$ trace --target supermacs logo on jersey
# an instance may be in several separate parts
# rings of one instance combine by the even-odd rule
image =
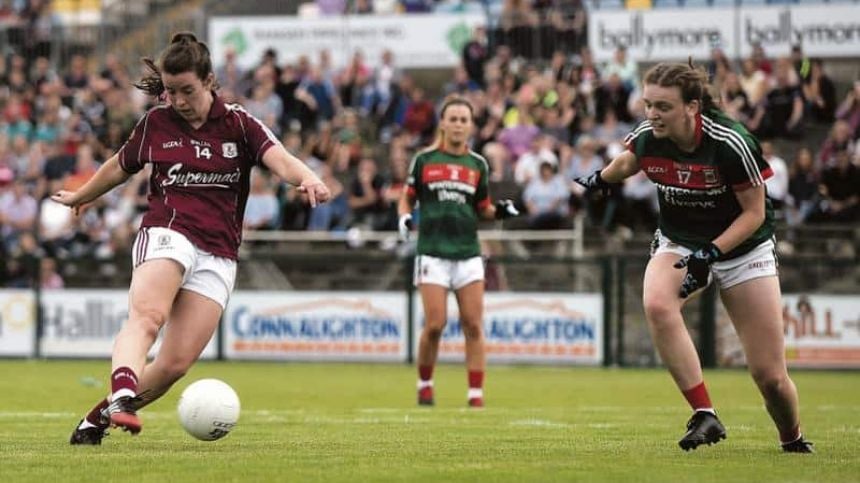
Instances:
[[[232,171],[219,173],[220,172],[183,171],[184,166],[183,163],[175,163],[167,170],[166,177],[161,183],[165,187],[174,185],[185,187],[191,187],[222,188],[229,189],[231,185],[239,182],[242,173],[238,167]]]

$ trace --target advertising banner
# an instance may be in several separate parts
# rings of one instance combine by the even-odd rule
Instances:
[[[339,16],[315,18],[304,18],[285,16],[258,16],[214,17],[209,19],[208,40],[214,67],[222,65],[227,49],[232,49],[240,66],[247,69],[258,65],[264,51],[270,48],[277,50],[279,63],[294,62],[301,56],[308,56],[315,65],[320,51],[327,50],[331,53],[334,68],[340,68],[346,65],[355,51],[362,51],[367,65],[377,65],[383,50],[392,50],[397,67],[410,68],[453,67],[458,64],[463,46],[470,38],[473,27],[485,23],[484,16],[473,14],[440,14],[429,15],[363,16]]]
[[[42,291],[43,327],[43,335],[40,341],[41,354],[46,357],[111,357],[114,338],[128,316],[128,290],[70,289],[62,290],[46,290]],[[202,353],[201,358],[217,358],[217,332]],[[160,336],[149,355],[154,357],[160,346]]]
[[[34,349],[36,320],[35,301],[33,294],[30,290],[1,289],[0,294],[0,356],[19,356],[28,357],[33,355]]]
[[[485,297],[484,330],[488,363],[532,363],[597,365],[603,361],[603,298],[601,294],[487,293]],[[440,343],[439,361],[460,362],[465,360],[465,342],[459,320],[458,308],[454,295],[450,294],[447,306],[448,320]],[[420,299],[414,308],[416,352],[420,333],[424,325],[424,314]]]
[[[783,295],[783,318],[785,326],[786,348],[786,358],[789,365],[796,367],[819,367],[860,368],[860,296],[812,295]]]
[[[611,59],[616,48],[621,45],[627,46],[629,57],[641,62],[666,61],[685,61],[690,55],[695,59],[708,59],[712,47],[719,47],[730,57],[738,58],[749,56],[754,44],[761,44],[767,55],[772,57],[788,55],[792,45],[801,45],[806,55],[812,57],[854,57],[860,52],[860,9],[852,5],[821,4],[813,6],[774,6],[727,8],[687,8],[679,9],[592,11],[590,15],[589,44],[596,60],[603,62]]]
[[[230,359],[256,359],[332,361],[377,361],[402,362],[406,360],[407,347],[406,314],[407,301],[405,293],[371,292],[240,292],[231,297],[224,320],[225,356]]]

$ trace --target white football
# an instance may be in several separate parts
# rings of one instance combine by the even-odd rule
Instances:
[[[178,412],[180,423],[188,433],[199,440],[210,441],[222,438],[230,432],[238,421],[240,410],[240,401],[235,391],[225,382],[215,379],[201,379],[191,384],[183,391],[178,406]]]

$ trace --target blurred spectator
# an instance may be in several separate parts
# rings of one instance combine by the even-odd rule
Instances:
[[[640,170],[638,173],[626,179],[622,188],[622,202],[619,208],[619,223],[634,231],[641,230],[646,233],[653,233],[657,226],[659,209],[659,205],[656,185],[650,181],[644,171]]]
[[[821,59],[811,59],[808,76],[803,78],[803,93],[811,120],[820,123],[830,123],[834,121],[836,106],[836,92],[835,85],[823,70],[823,63]]]
[[[251,175],[250,190],[245,209],[244,224],[243,228],[246,230],[266,230],[274,228],[278,225],[279,217],[279,204],[271,185],[269,175],[261,170],[254,170]]]
[[[374,228],[385,216],[387,209],[382,196],[382,189],[385,181],[378,173],[376,161],[369,157],[363,157],[359,163],[356,171],[356,175],[350,187],[349,204],[353,217],[353,226],[358,225],[369,228]]]
[[[62,289],[65,285],[62,276],[58,273],[57,268],[56,260],[50,257],[43,257],[40,261],[40,281],[42,289]]]
[[[812,214],[807,221],[812,222],[828,222],[853,223],[860,220],[860,167],[852,161],[853,154],[846,150],[840,150],[834,155],[835,161],[834,165],[824,169],[821,176],[821,184],[819,188],[821,200],[818,206],[818,211]]]
[[[464,46],[462,52],[462,65],[469,79],[480,87],[485,87],[484,71],[484,67],[489,57],[489,52],[488,48],[485,28],[482,26],[477,26],[473,28],[472,37]]]
[[[400,0],[401,5],[404,12],[409,13],[425,13],[432,12],[433,8],[433,0]]]
[[[344,0],[316,0],[316,4],[318,8],[319,13],[323,15],[342,15],[345,11],[347,2]]]
[[[416,87],[412,89],[410,100],[404,114],[402,126],[413,138],[415,144],[426,144],[422,141],[432,137],[436,122],[436,118],[435,109],[432,102],[426,99],[424,88]]]
[[[382,117],[392,101],[393,95],[393,91],[402,74],[401,70],[395,65],[393,52],[386,48],[381,55],[380,64],[374,68],[370,96],[365,96],[365,100],[362,104],[362,112],[365,114],[373,114],[376,119]]]
[[[362,104],[362,96],[365,95],[365,89],[369,83],[371,71],[364,62],[363,54],[359,51],[355,51],[348,65],[340,72],[337,84],[339,87],[339,93],[342,106],[346,107],[359,108]]]
[[[539,175],[529,181],[523,193],[523,202],[527,208],[529,228],[534,229],[560,229],[564,224],[569,212],[568,201],[570,194],[566,184],[560,175],[556,174],[556,170],[552,163],[542,162],[539,168]]]
[[[754,119],[755,109],[741,85],[738,75],[733,72],[727,74],[720,91],[720,96],[723,109],[728,115],[740,121],[746,125],[749,130],[753,131],[759,126],[751,124]]]
[[[331,195],[331,199],[326,203],[320,204],[310,209],[308,224],[307,229],[311,231],[345,231],[350,220],[349,215],[349,202],[348,197],[341,182],[333,176],[331,167],[324,163],[320,168],[320,178],[330,191]]]
[[[788,190],[786,216],[787,223],[792,226],[800,224],[814,211],[817,205],[819,179],[812,153],[808,148],[800,148],[789,170],[789,186]]]
[[[777,155],[773,143],[765,141],[761,143],[762,156],[769,165],[773,173],[773,175],[765,181],[767,194],[770,199],[775,210],[781,217],[788,193],[789,185],[789,174],[787,165],[784,159]]]
[[[558,170],[558,159],[554,151],[554,146],[553,138],[539,133],[532,141],[530,149],[521,156],[516,162],[514,173],[514,180],[519,186],[524,187],[528,185],[531,181],[539,176],[539,172],[543,164],[549,164],[552,168],[554,172]]]
[[[20,236],[24,233],[34,231],[36,218],[38,211],[38,204],[36,199],[28,193],[26,184],[21,180],[16,180],[11,183],[11,188],[6,188],[0,192],[0,235],[2,235],[2,243],[9,249],[18,244]]]
[[[616,49],[611,60],[604,65],[602,71],[603,78],[610,79],[615,76],[626,92],[633,91],[638,86],[639,78],[638,66],[635,60],[628,57],[626,46],[620,44]]]
[[[319,68],[312,67],[308,77],[300,83],[300,87],[310,94],[314,101],[311,107],[316,114],[316,122],[329,121],[335,116],[335,110],[339,108],[337,93],[333,84],[325,80]]]
[[[819,152],[819,166],[824,167],[832,165],[836,153],[843,151],[854,151],[855,147],[855,141],[850,129],[850,125],[846,121],[838,120],[833,125]]]
[[[741,71],[739,75],[739,80],[742,87],[748,98],[750,105],[755,106],[759,104],[764,98],[767,92],[768,88],[767,84],[768,76],[759,66],[751,56],[750,58],[744,59],[741,65]]]
[[[837,119],[842,120],[848,123],[853,139],[860,139],[860,80],[855,80],[853,84],[853,88],[848,92],[838,108],[836,114]]]
[[[633,119],[628,107],[631,89],[626,86],[618,75],[613,73],[608,76],[606,82],[600,85],[595,93],[595,109],[596,119],[598,123],[603,123],[607,113],[611,111],[617,120],[624,123],[632,122]]]
[[[578,138],[574,152],[572,156],[566,164],[565,171],[565,178],[567,181],[571,192],[576,199],[581,199],[585,194],[585,188],[580,184],[575,182],[574,179],[585,177],[604,167],[604,161],[602,157],[597,154],[598,146],[597,142],[591,136],[583,135]]]
[[[237,98],[247,92],[249,88],[245,70],[238,64],[236,50],[232,47],[227,47],[225,51],[223,63],[215,68],[214,72],[216,79],[222,89],[221,96]]]
[[[758,134],[765,139],[776,138],[796,138],[802,135],[801,128],[801,122],[803,118],[803,99],[801,91],[797,83],[796,75],[789,60],[784,58],[777,63],[774,76],[775,80],[774,86],[768,93],[765,101],[766,115]]]

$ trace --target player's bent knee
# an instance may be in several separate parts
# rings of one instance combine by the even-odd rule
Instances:
[[[145,332],[149,335],[156,335],[166,321],[167,317],[163,312],[153,309],[148,310],[139,310],[133,312],[129,319],[129,324]]]
[[[753,378],[756,384],[765,398],[779,397],[790,385],[790,381],[787,375],[781,372],[763,371],[753,372]]]
[[[443,327],[439,326],[434,326],[428,325],[424,327],[424,333],[429,340],[435,341],[441,339],[443,331]]]
[[[476,322],[472,322],[462,321],[462,330],[465,338],[470,340],[475,339],[482,337],[482,328],[480,323]]]
[[[658,297],[647,297],[643,299],[643,304],[646,317],[649,322],[657,328],[659,328],[674,317],[678,313],[679,307],[673,302],[669,302]]]

